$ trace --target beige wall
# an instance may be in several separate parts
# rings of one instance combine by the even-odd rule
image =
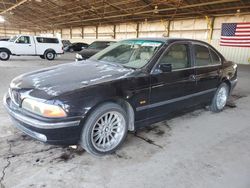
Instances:
[[[117,24],[115,27],[116,33],[114,34],[114,25],[104,26],[98,26],[98,28],[94,26],[90,27],[78,28],[67,28],[63,29],[58,32],[62,37],[64,39],[68,39],[73,42],[80,41],[90,43],[95,40],[120,40],[130,38],[142,37],[160,37],[165,36],[174,37],[189,38],[201,40],[209,42],[214,46],[227,58],[238,63],[249,64],[250,62],[250,48],[238,47],[221,47],[219,44],[220,35],[221,31],[221,23],[240,22],[250,22],[250,15],[244,15],[240,16],[235,16],[217,17],[214,19],[213,34],[211,40],[209,40],[209,27],[207,18],[202,19],[198,19],[178,20],[169,22],[164,20],[160,21],[152,22],[147,22],[147,21],[136,24],[137,23],[131,23]],[[96,35],[96,30],[98,30],[98,35]]]
[[[0,30],[0,38],[9,38],[15,35],[22,34],[29,34],[34,35],[35,33],[36,32],[30,31],[29,31],[25,29],[17,30],[19,29],[13,29],[1,27]]]
[[[219,50],[226,58],[236,62],[246,64],[250,64],[250,48],[234,47],[221,47],[219,44],[220,35],[221,31],[221,23],[240,22],[250,22],[250,15],[242,15],[240,16],[236,16],[216,17],[214,20],[213,30],[213,34],[211,40],[209,40],[209,25],[207,19],[198,19],[178,20],[169,22],[164,20],[152,22],[145,21],[137,24],[135,23],[125,23],[117,24],[116,26],[112,25],[90,26],[86,27],[68,28],[49,30],[41,32],[36,32],[37,35],[49,35],[47,34],[58,36],[64,39],[68,39],[72,42],[85,42],[90,43],[96,40],[120,40],[129,38],[144,37],[160,37],[165,36],[174,37],[189,38],[201,40],[209,42]],[[0,36],[9,36],[21,33],[19,30],[8,30],[0,29]],[[35,32],[30,32],[20,31],[22,33],[33,34]]]

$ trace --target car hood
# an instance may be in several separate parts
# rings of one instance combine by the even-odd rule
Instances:
[[[15,78],[10,84],[10,88],[24,91],[28,92],[31,97],[41,98],[41,94],[43,99],[50,99],[56,96],[79,89],[97,84],[111,81],[124,78],[129,76],[135,71],[132,69],[125,68],[121,66],[108,63],[104,62],[100,62],[89,60],[78,63],[69,63],[44,69],[21,75]]]
[[[100,49],[83,49],[82,51],[78,52],[83,58],[84,59],[86,59],[92,56],[98,52],[102,50]]]
[[[6,41],[0,41],[0,47],[8,47],[11,43],[12,42]]]

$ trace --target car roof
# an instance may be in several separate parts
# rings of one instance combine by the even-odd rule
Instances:
[[[183,41],[195,42],[202,43],[208,45],[208,43],[204,42],[204,41],[192,39],[184,38],[176,38],[172,37],[174,38],[166,37],[146,37],[148,38],[144,37],[140,37],[142,38],[138,38],[126,39],[123,41],[130,40],[138,40],[153,41],[157,41],[166,43],[167,42]]]
[[[97,42],[104,43],[113,42],[117,42],[115,41],[102,41],[104,40],[100,41],[96,40],[98,41],[94,41],[91,43]]]
[[[80,42],[75,42],[73,43],[71,44],[86,44],[88,43]]]
[[[167,39],[169,38],[159,37],[149,37],[145,38],[147,37],[143,38],[145,37],[139,37],[141,38],[136,38],[126,39],[123,41],[130,40],[139,40],[152,41],[167,42]]]

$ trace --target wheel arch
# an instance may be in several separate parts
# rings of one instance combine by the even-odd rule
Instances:
[[[229,88],[229,91],[231,91],[231,81],[230,83],[229,78],[225,77],[223,77],[222,80],[221,84],[222,82],[223,84],[223,82],[227,84]]]
[[[0,50],[5,50],[6,51],[11,55],[12,54],[10,50],[9,49],[4,47],[0,47]]]
[[[127,101],[125,99],[118,97],[114,97],[116,98],[112,98],[101,101],[94,105],[84,114],[84,118],[82,119],[81,123],[83,126],[85,122],[89,115],[96,109],[100,106],[106,103],[113,103],[117,104],[122,107],[125,111],[127,115],[128,119],[128,130],[130,131],[134,131],[135,129],[135,114],[133,106]]]
[[[47,52],[51,51],[55,53],[56,55],[56,51],[54,49],[50,48],[48,49],[46,49],[43,54],[44,56]]]

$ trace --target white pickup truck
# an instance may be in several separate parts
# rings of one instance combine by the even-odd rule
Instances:
[[[10,57],[10,55],[14,55],[19,56],[23,55],[26,56],[39,56],[43,59],[52,60],[56,57],[57,54],[63,54],[63,47],[62,42],[58,38],[48,37],[35,36],[25,35],[17,35],[12,38],[8,41],[0,41],[0,60],[7,61]]]

